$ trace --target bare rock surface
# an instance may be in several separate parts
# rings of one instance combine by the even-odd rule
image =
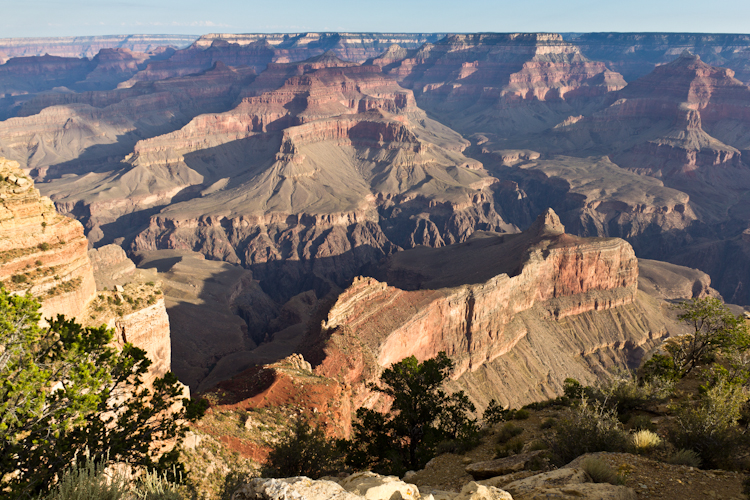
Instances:
[[[382,281],[372,278],[359,278],[337,299],[319,333],[313,331],[303,345],[305,356],[315,366],[316,372],[353,385],[356,405],[377,405],[377,400],[360,385],[375,380],[384,367],[412,355],[425,360],[444,350],[455,362],[451,389],[464,389],[481,409],[492,397],[513,407],[558,395],[565,377],[592,382],[610,366],[625,366],[651,348],[662,337],[683,331],[664,304],[637,291],[638,265],[631,247],[623,239],[584,239],[565,234],[557,216],[551,210],[539,218],[528,231],[520,234],[500,235],[482,234],[462,244],[436,249],[422,248],[398,253],[381,267]]]
[[[79,222],[59,214],[50,200],[40,195],[33,182],[19,167],[19,163],[0,158],[0,264],[0,278],[7,289],[18,293],[31,292],[42,304],[41,312],[44,319],[60,314],[80,319],[96,292],[93,270],[87,254],[88,243],[83,233],[83,228]]]
[[[699,270],[660,261],[645,259],[639,259],[639,289],[650,295],[668,300],[691,298],[703,298],[707,296],[719,296],[718,292],[711,287],[711,277]]]
[[[97,288],[101,290],[107,288],[113,289],[117,285],[121,285],[135,272],[136,267],[133,261],[128,258],[124,250],[118,245],[112,244],[89,250],[88,255],[93,267]]]
[[[526,469],[530,461],[541,454],[543,450],[530,452],[522,453],[503,458],[495,459],[490,461],[476,462],[471,464],[466,467],[466,472],[476,479],[479,480],[510,474]]]
[[[511,493],[516,500],[533,500],[551,498],[571,499],[578,498],[584,498],[594,500],[634,500],[638,497],[633,489],[606,483],[592,483],[588,475],[580,469],[564,468],[536,475],[507,484],[505,488]]]
[[[277,479],[255,478],[235,492],[232,496],[232,500],[295,500],[299,499],[314,500],[360,500],[364,497],[347,491],[335,482],[329,481],[314,480],[304,477],[293,477],[295,478]]]
[[[367,500],[373,500],[397,498],[408,499],[416,499],[420,498],[419,490],[416,485],[406,483],[394,476],[383,476],[367,471],[356,473],[343,479],[339,483],[345,490],[359,495]]]

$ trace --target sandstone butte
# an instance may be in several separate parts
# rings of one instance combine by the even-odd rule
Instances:
[[[409,355],[424,360],[444,350],[455,362],[450,389],[464,389],[481,411],[492,398],[512,407],[560,395],[564,378],[573,377],[584,383],[592,383],[612,369],[633,365],[665,336],[683,331],[669,314],[666,303],[638,291],[638,263],[631,246],[619,238],[583,238],[567,235],[553,210],[548,210],[524,233],[509,235],[480,234],[463,243],[437,249],[418,248],[393,255],[381,272],[402,288],[371,278],[359,278],[341,294],[318,331],[312,332],[301,350],[318,375],[339,381],[352,391],[352,407],[384,405],[364,385],[377,380],[383,369]]]
[[[171,366],[171,353],[169,321],[162,297],[143,307],[123,307],[123,314],[96,304],[106,302],[107,295],[120,294],[115,291],[101,291],[97,294],[94,268],[88,255],[88,242],[79,221],[58,214],[50,200],[40,195],[33,182],[19,167],[17,163],[0,158],[0,280],[6,288],[16,293],[30,293],[40,301],[43,320],[60,314],[91,326],[106,324],[115,331],[115,341],[119,346],[128,341],[144,349],[153,363],[147,379],[152,379],[169,371]],[[120,248],[97,257],[97,271],[106,274],[113,268],[127,273],[128,266],[123,261],[127,259]],[[131,288],[138,285],[126,285]]]

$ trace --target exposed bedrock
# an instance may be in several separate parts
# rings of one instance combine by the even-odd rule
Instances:
[[[750,37],[746,34],[671,33],[585,33],[585,34],[565,34],[565,39],[577,46],[588,58],[606,63],[609,68],[622,74],[629,83],[647,74],[658,66],[669,62],[686,49],[698,55],[709,64],[733,69],[743,83],[750,84]]]
[[[623,87],[626,83],[619,74],[608,70],[603,63],[586,59],[576,47],[555,34],[497,34],[449,35],[435,44],[426,44],[418,49],[407,51],[399,47],[393,47],[380,56],[371,60],[372,64],[380,66],[403,85],[414,90],[418,103],[446,123],[465,133],[480,131],[497,133],[508,136],[541,131],[553,126],[572,114],[580,114],[581,110],[597,106],[600,99],[608,93]]]
[[[68,317],[82,317],[89,301],[95,296],[96,288],[92,267],[87,255],[88,243],[80,223],[57,213],[51,201],[47,197],[42,197],[31,179],[24,174],[17,163],[0,158],[0,264],[0,279],[6,288],[19,293],[29,292],[41,302],[43,319],[62,314]]]
[[[128,284],[121,295],[119,291],[97,291],[97,282],[104,287],[128,282],[135,268],[119,246],[92,251],[93,265],[87,251],[88,241],[79,222],[59,214],[50,200],[40,195],[32,180],[23,173],[18,164],[0,157],[0,280],[6,288],[16,293],[29,292],[39,300],[43,320],[61,314],[82,324],[98,327],[104,323],[115,331],[115,343],[120,346],[128,342],[144,349],[153,363],[146,376],[148,382],[170,370],[171,355],[169,322],[163,300],[159,298],[153,283],[140,285]],[[128,305],[116,308],[112,306],[116,298],[120,305],[127,299]]]
[[[312,332],[302,353],[316,366],[316,372],[353,385],[355,393],[353,406],[378,404],[362,383],[376,380],[383,368],[410,355],[425,359],[445,350],[456,364],[453,386],[466,388],[481,409],[492,397],[515,406],[559,394],[564,378],[572,376],[589,383],[606,374],[609,368],[633,364],[662,337],[680,330],[665,315],[664,304],[638,291],[638,264],[631,246],[621,239],[581,238],[568,235],[552,210],[546,212],[524,233],[504,236],[479,233],[467,242],[438,249],[421,248],[393,255],[379,271],[384,281],[360,277],[336,300],[319,332]]]

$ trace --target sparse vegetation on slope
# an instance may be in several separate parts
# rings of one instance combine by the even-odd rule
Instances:
[[[154,381],[151,387],[145,387],[141,379],[151,364],[143,350],[126,343],[119,351],[110,346],[114,334],[105,327],[89,328],[58,315],[46,328],[39,327],[39,304],[29,296],[13,295],[0,286],[0,480],[0,498],[31,498],[48,489],[71,463],[90,461],[106,463],[122,462],[133,466],[167,471],[179,466],[177,449],[169,449],[168,442],[183,435],[186,421],[199,418],[203,411],[202,405],[182,399],[182,389],[174,375],[170,373]]]

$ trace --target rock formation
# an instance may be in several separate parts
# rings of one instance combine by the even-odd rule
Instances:
[[[79,222],[58,214],[49,199],[40,195],[33,182],[19,167],[17,163],[0,158],[0,263],[0,278],[7,289],[21,293],[28,291],[42,302],[41,312],[45,319],[61,314],[70,317],[82,317],[88,303],[95,296],[96,288],[91,264],[87,256],[88,241]]]
[[[156,50],[160,47],[173,46],[177,48],[182,48],[194,42],[199,36],[187,35],[109,35],[103,36],[47,37],[23,38],[6,38],[0,39],[0,53],[6,58],[40,56],[47,54],[53,56],[73,58],[92,58],[103,49],[114,49],[119,48],[126,49],[136,52],[148,52]],[[0,58],[0,63],[6,62]]]
[[[422,361],[444,350],[454,361],[453,388],[464,388],[481,409],[492,397],[514,407],[558,394],[567,376],[592,382],[612,367],[635,362],[663,336],[681,331],[661,310],[659,303],[637,291],[638,265],[631,247],[623,239],[583,239],[566,234],[555,213],[550,211],[540,216],[528,231],[517,235],[478,235],[464,243],[437,249],[421,248],[394,254],[379,274],[393,285],[371,278],[360,278],[337,299],[317,335],[309,339],[304,356],[314,364],[316,372],[354,386],[354,406],[377,404],[361,383],[376,380],[383,368],[412,354]]]
[[[88,255],[93,267],[96,282],[98,290],[110,289],[114,289],[117,284],[121,284],[123,278],[127,278],[132,276],[136,268],[134,262],[127,257],[127,255],[122,248],[114,244],[110,244],[99,248],[89,250]]]
[[[232,500],[289,500],[299,498],[310,500],[391,500],[397,498],[419,500],[533,500],[545,498],[557,498],[565,500],[579,498],[618,500],[634,500],[638,497],[633,489],[606,483],[595,483],[578,465],[538,474],[512,482],[501,489],[493,485],[489,481],[469,482],[459,492],[449,491],[435,491],[424,487],[420,487],[394,476],[383,476],[370,472],[359,472],[340,479],[332,477],[314,480],[304,477],[274,479],[264,478],[254,478],[239,488],[232,496]]]
[[[162,293],[158,283],[151,282],[133,281],[124,286],[116,285],[114,290],[100,290],[87,309],[83,321],[92,326],[104,325],[114,330],[116,344],[120,346],[130,343],[144,350],[152,363],[144,380],[147,383],[171,370],[171,346],[170,325]]]
[[[493,34],[449,35],[434,44],[426,44],[417,50],[405,52],[399,46],[372,61],[398,80],[403,86],[413,89],[420,105],[462,132],[497,132],[508,135],[541,131],[558,123],[564,118],[576,113],[578,98],[594,99],[626,85],[620,75],[607,69],[603,63],[587,60],[574,45],[564,41],[559,34]]]
[[[0,270],[0,280],[7,289],[17,293],[29,292],[40,301],[42,318],[51,318],[60,314],[86,325],[97,326],[104,324],[115,330],[115,342],[120,345],[129,342],[144,349],[153,363],[146,378],[150,380],[170,370],[171,356],[169,323],[161,293],[152,284],[128,285],[120,291],[96,291],[96,282],[113,284],[116,279],[132,274],[134,266],[119,248],[93,251],[95,265],[93,267],[87,252],[88,243],[80,223],[57,213],[51,201],[40,195],[32,180],[13,162],[0,158]]]
[[[195,249],[209,256],[251,267],[257,280],[268,280],[277,263],[298,261],[302,269],[293,272],[316,275],[343,285],[363,266],[399,248],[423,244],[435,246],[463,240],[475,229],[516,230],[505,222],[494,203],[495,192],[505,189],[488,176],[479,163],[460,154],[467,144],[458,134],[429,119],[415,104],[412,93],[383,75],[376,66],[353,66],[328,54],[281,70],[299,74],[286,79],[280,88],[245,98],[230,112],[199,116],[179,131],[137,143],[130,161],[134,171],[147,168],[151,174],[183,168],[188,172],[174,187],[165,186],[165,192],[189,188],[201,196],[181,203],[173,203],[151,219],[150,226],[136,237],[131,248],[136,251],[160,248]],[[304,290],[271,290],[289,296]]]
[[[606,63],[609,68],[622,74],[627,81],[631,82],[651,72],[655,67],[669,62],[685,50],[697,55],[709,64],[729,68],[735,71],[738,79],[750,85],[750,36],[746,34],[672,33],[583,33],[564,35],[565,39],[576,46],[589,58]]]
[[[321,55],[329,51],[341,59],[360,63],[383,52],[390,45],[396,43],[409,48],[416,48],[427,42],[434,42],[441,38],[443,34],[353,33],[292,33],[288,34],[208,34],[201,37],[191,46],[174,54],[169,60],[151,65],[134,77],[128,85],[136,81],[158,80],[206,70],[218,61],[231,66],[250,66],[260,73],[270,63],[293,63]]]
[[[750,169],[742,164],[741,152],[750,145],[750,88],[733,78],[733,71],[707,65],[696,56],[686,52],[671,63],[658,67],[651,73],[631,83],[617,94],[617,100],[607,108],[572,124],[559,127],[554,130],[580,149],[603,145],[609,150],[612,160],[620,166],[644,174],[664,178],[667,185],[695,195],[692,202],[709,205],[718,201],[731,202],[734,197],[727,197],[727,190],[745,189],[750,186]]]

